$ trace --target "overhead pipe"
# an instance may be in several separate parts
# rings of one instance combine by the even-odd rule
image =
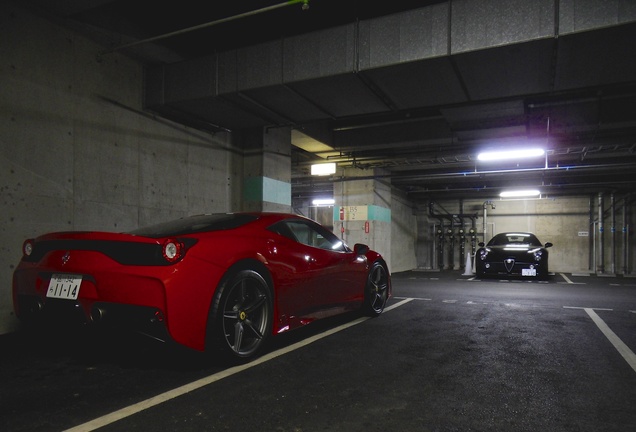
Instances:
[[[390,174],[372,175],[348,178],[344,181],[354,181],[387,178],[407,180],[411,179],[414,180],[439,179],[443,178],[456,177],[466,178],[471,177],[478,177],[489,174],[530,173],[536,172],[541,173],[545,173],[553,171],[578,171],[582,169],[596,170],[601,169],[611,169],[616,170],[622,168],[633,168],[633,164],[625,162],[606,165],[597,164],[593,165],[565,166],[557,166],[545,168],[523,168],[496,170],[464,171],[446,172],[442,173],[410,175]],[[341,164],[345,162],[350,162],[352,158],[348,157],[327,157],[328,161]],[[356,162],[365,161],[365,158],[356,157]],[[596,185],[599,183],[589,183],[586,185]],[[310,166],[310,161],[305,164]],[[631,183],[626,180],[625,183]],[[616,185],[616,182],[611,183]]]
[[[228,17],[198,25],[175,31],[125,44],[103,51],[99,54],[107,54],[119,51],[140,45],[158,41],[198,30],[207,28],[239,19],[248,17],[295,4],[302,3],[302,10],[307,10],[309,7],[309,0],[289,0],[282,3],[265,7],[259,9]]]

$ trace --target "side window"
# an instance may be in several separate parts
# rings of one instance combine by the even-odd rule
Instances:
[[[306,245],[313,246],[314,240],[311,232],[308,226],[302,223],[288,222],[284,224],[287,225],[297,240],[297,241]]]
[[[298,242],[298,240],[294,234],[290,229],[287,223],[283,222],[281,222],[267,228],[269,229],[269,230],[296,242]]]
[[[278,223],[268,229],[272,231],[298,242],[309,246],[332,251],[345,252],[347,249],[343,242],[332,233],[319,225],[315,225],[301,220],[289,220]]]

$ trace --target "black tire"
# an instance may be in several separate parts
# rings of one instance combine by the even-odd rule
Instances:
[[[364,295],[364,300],[363,311],[366,315],[373,316],[377,316],[382,313],[388,300],[389,288],[389,273],[385,266],[380,262],[376,261],[372,265],[368,275]]]
[[[248,269],[244,269],[229,274],[220,284],[214,297],[208,322],[208,352],[221,354],[223,360],[235,361],[240,360],[249,360],[257,356],[265,346],[271,334],[273,313],[272,291],[265,279],[259,272]]]

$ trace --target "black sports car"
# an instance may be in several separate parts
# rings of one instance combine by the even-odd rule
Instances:
[[[549,274],[548,267],[548,248],[553,245],[548,242],[544,246],[534,234],[521,232],[498,233],[485,246],[484,242],[479,243],[480,248],[476,251],[475,264],[476,277],[499,276],[519,276],[524,278],[547,279]]]

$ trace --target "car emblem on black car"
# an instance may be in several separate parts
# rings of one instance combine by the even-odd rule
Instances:
[[[504,262],[506,269],[509,273],[511,271],[514,265],[515,261],[513,258],[509,258],[504,261]]]

